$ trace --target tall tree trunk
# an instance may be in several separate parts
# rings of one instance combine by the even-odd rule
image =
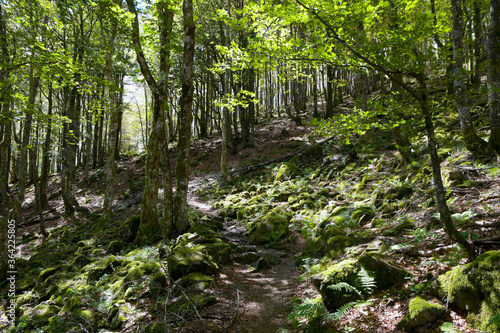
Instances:
[[[426,130],[428,141],[428,147],[432,165],[434,186],[436,190],[436,199],[441,221],[446,232],[456,243],[465,250],[469,258],[472,259],[475,257],[474,248],[456,228],[453,222],[446,200],[446,192],[443,185],[441,173],[440,160],[437,149],[437,144],[432,117],[429,107],[427,92],[427,87],[424,78],[419,78],[421,93],[419,102],[424,116]]]
[[[18,165],[19,167],[19,175],[18,189],[13,209],[13,214],[14,218],[18,223],[22,222],[20,214],[21,214],[21,208],[24,200],[26,187],[27,175],[28,148],[31,136],[31,131],[33,116],[35,109],[35,101],[39,85],[40,78],[34,69],[34,65],[31,63],[30,70],[30,87],[27,108],[25,111],[26,115],[23,130],[21,149]]]
[[[40,180],[40,200],[42,208],[46,207],[47,201],[47,194],[48,178],[50,171],[51,160],[50,155],[50,149],[52,138],[52,118],[51,120],[53,105],[53,93],[51,85],[49,85],[48,104],[48,111],[47,115],[49,120],[46,124],[46,131],[44,143],[42,151],[42,164]]]
[[[168,236],[172,234],[172,226],[168,220],[173,215],[169,202],[171,197],[170,174],[168,162],[168,150],[165,125],[164,107],[167,97],[169,60],[167,51],[169,47],[173,13],[168,4],[163,2],[157,4],[157,9],[159,16],[160,40],[160,68],[162,79],[159,83],[154,79],[144,54],[140,40],[138,14],[133,0],[127,0],[128,9],[135,16],[132,25],[132,38],[138,62],[142,73],[151,91],[153,98],[153,117],[150,134],[148,139],[145,172],[146,176],[145,187],[141,207],[141,221],[136,242],[143,242],[147,240],[154,240],[158,235],[159,225],[157,208],[158,192],[160,180],[160,168],[164,174],[165,190],[165,210],[162,222],[164,235]]]
[[[0,67],[0,81],[3,85],[0,91],[0,282],[5,281],[9,270],[14,270],[16,266],[9,268],[8,236],[9,218],[10,196],[8,192],[10,159],[12,129],[10,104],[11,84],[9,81],[9,70],[7,64],[10,64],[10,57],[8,52],[6,23],[3,16],[2,3],[0,3],[0,63],[3,63]]]
[[[454,61],[453,66],[454,84],[457,108],[460,122],[463,139],[466,147],[470,151],[477,157],[485,157],[487,143],[478,136],[473,124],[470,113],[470,108],[468,104],[465,83],[467,76],[465,72],[464,63],[465,58],[464,53],[464,32],[462,0],[452,0],[453,32],[453,53]]]
[[[184,31],[185,36],[184,41],[184,47],[183,68],[181,76],[182,90],[180,100],[180,115],[178,153],[178,158],[176,170],[177,180],[177,187],[175,197],[175,215],[174,222],[177,233],[184,233],[190,228],[187,211],[187,196],[190,171],[190,152],[191,132],[192,114],[193,92],[193,64],[195,44],[195,26],[193,14],[193,4],[192,0],[184,0],[183,5]]]
[[[327,73],[326,78],[326,109],[325,116],[324,114],[325,119],[331,118],[334,114],[334,68],[330,65],[328,63],[326,70]]]
[[[488,97],[490,113],[490,134],[489,143],[496,152],[500,154],[500,0],[490,0],[490,21],[488,41],[488,58],[489,62],[488,79],[488,87],[489,93]]]
[[[472,82],[477,91],[481,84],[481,78],[484,72],[483,64],[486,59],[483,49],[483,26],[482,28],[483,15],[481,11],[481,4],[480,0],[473,0],[473,21],[474,43],[474,73],[472,78]]]
[[[108,82],[108,89],[110,116],[109,132],[107,148],[106,171],[106,187],[103,208],[103,215],[104,219],[109,220],[113,217],[112,206],[115,194],[116,182],[115,158],[117,146],[119,121],[118,109],[117,90],[118,88],[116,84],[112,60],[116,34],[116,23],[112,18],[110,24],[111,22],[110,34],[108,38],[106,58],[106,79]],[[103,30],[103,41],[105,35]]]

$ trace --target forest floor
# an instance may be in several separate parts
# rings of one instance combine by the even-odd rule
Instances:
[[[248,265],[235,262],[222,266],[214,282],[206,291],[217,298],[217,304],[204,308],[199,314],[204,323],[193,317],[188,325],[178,327],[180,332],[253,332],[257,333],[300,332],[303,328],[294,328],[287,318],[299,299],[315,299],[318,295],[309,278],[297,279],[303,272],[295,262],[307,244],[299,227],[291,228],[291,237],[270,246],[257,246],[248,244],[248,235],[243,223],[226,217],[221,233],[231,242],[279,258],[278,264],[259,271]],[[105,247],[117,237],[117,232],[131,216],[139,214],[141,193],[130,193],[127,178],[128,170],[133,169],[136,184],[144,181],[143,163],[134,158],[118,162],[117,189],[118,198],[115,208],[116,219],[103,229],[91,227],[102,208],[105,176],[103,170],[92,170],[88,179],[84,179],[82,171],[77,186],[77,199],[84,210],[78,211],[74,217],[64,216],[59,176],[52,176],[49,189],[49,208],[45,211],[46,227],[52,235],[47,240],[39,234],[39,222],[35,211],[33,189],[28,189],[23,211],[24,223],[18,227],[18,257],[24,260],[19,270],[23,281],[30,279],[29,274],[42,273],[45,266],[33,269],[31,263],[48,260],[46,255],[52,253],[50,260],[58,259],[57,265],[63,265],[75,256],[75,250],[65,256],[63,247],[83,242],[93,248],[91,258],[104,258],[109,254]],[[397,332],[396,325],[405,314],[411,296],[418,292],[413,287],[429,278],[429,274],[436,276],[465,261],[455,249],[445,248],[450,243],[442,229],[433,229],[432,234],[423,230],[431,223],[434,211],[418,208],[420,198],[415,197],[414,202],[400,211],[416,221],[416,230],[384,238],[390,244],[412,244],[412,251],[394,251],[393,259],[411,273],[412,278],[403,286],[372,295],[372,304],[361,308],[352,308],[339,320],[323,326],[342,332]],[[452,207],[454,213],[474,212],[462,226],[462,231],[471,231],[482,239],[498,235],[500,208],[497,197],[500,192],[500,180],[488,174],[482,168],[472,168],[470,173],[476,187],[453,187],[451,193],[455,196]],[[256,130],[257,147],[242,149],[229,157],[230,170],[236,170],[284,156],[306,147],[319,138],[312,134],[309,126],[295,126],[283,118],[262,123]],[[220,137],[192,142],[192,176],[189,206],[204,215],[218,216],[218,211],[212,207],[220,198],[200,194],[221,186],[219,177]],[[452,322],[454,331],[473,332],[468,326],[463,313],[450,306],[446,317],[420,332],[441,332],[440,325],[445,322]],[[139,326],[133,322],[139,316],[143,316],[143,324],[152,318],[143,309],[131,315],[127,323],[115,332],[136,332]],[[338,180],[310,181],[312,189],[329,188]],[[32,282],[20,288],[20,292],[34,293],[41,284],[32,276]],[[32,316],[38,302],[24,304],[23,312]],[[20,326],[19,332],[34,332],[38,328],[29,322]],[[366,169],[352,172],[346,179],[361,179]],[[394,155],[390,151],[383,163],[394,166]],[[72,232],[69,243],[62,242],[65,230]],[[444,248],[442,253],[418,255],[437,248]],[[154,303],[152,296],[141,304]],[[495,244],[479,251],[499,248]],[[226,186],[225,198],[233,191]],[[0,314],[0,331],[5,317]],[[373,229],[366,231],[379,235],[379,230]],[[44,286],[48,288],[51,282],[46,280]],[[5,297],[0,305],[4,306]]]

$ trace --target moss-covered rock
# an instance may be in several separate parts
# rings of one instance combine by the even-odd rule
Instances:
[[[313,277],[312,280],[313,284],[320,293],[323,299],[323,302],[329,311],[332,312],[344,305],[350,302],[358,300],[361,298],[360,293],[353,289],[356,283],[357,275],[359,268],[358,262],[354,259],[348,259],[333,265],[319,275]],[[351,288],[342,287],[342,283],[348,284]]]
[[[290,220],[291,220],[291,214],[279,209],[274,209],[265,215],[260,219],[250,224],[248,230],[250,243],[255,244],[263,244],[275,241],[285,237],[288,233]]]
[[[126,282],[138,280],[147,275],[159,270],[160,266],[157,262],[151,262],[133,261],[125,266],[124,270],[127,272],[124,278],[125,283]]]
[[[112,330],[117,330],[119,329],[127,322],[125,310],[120,307],[114,307],[110,312],[107,322],[108,324],[107,326]]]
[[[352,244],[352,238],[348,237],[346,233],[341,227],[331,226],[325,230],[321,231],[318,237],[308,244],[297,260],[299,264],[303,259],[312,257],[315,258],[321,258],[324,256],[331,258],[335,258],[342,253],[346,247]]]
[[[398,186],[388,190],[384,195],[384,199],[389,200],[399,200],[403,199],[407,197],[413,193],[413,188],[408,186]]]
[[[79,269],[89,264],[91,261],[89,257],[85,255],[78,255],[70,262],[71,266],[75,267]]]
[[[137,235],[139,229],[140,221],[140,215],[130,217],[125,224],[126,228],[124,237],[124,241],[129,243],[134,241]]]
[[[318,160],[322,159],[323,155],[323,146],[318,144],[313,144],[305,149],[303,152],[298,155],[295,159],[300,161],[302,162],[306,162]]]
[[[126,245],[126,243],[122,241],[116,240],[110,243],[107,249],[109,253],[115,254],[120,252]]]
[[[410,275],[407,271],[400,267],[390,262],[389,258],[383,255],[375,253],[368,253],[361,256],[358,260],[359,264],[368,270],[374,273],[375,281],[377,290],[384,290],[389,288],[395,285],[401,284],[405,282],[405,277]]]
[[[33,321],[36,322],[48,322],[49,318],[50,318],[56,315],[60,310],[60,309],[57,305],[40,304],[34,308],[35,313],[34,311]]]
[[[58,271],[58,267],[50,267],[43,270],[39,273],[39,281],[43,281],[50,276],[54,274]]]
[[[388,258],[381,256],[377,256],[370,254],[366,254],[358,259],[348,259],[333,265],[318,275],[314,276],[312,280],[314,285],[320,293],[323,299],[325,305],[329,311],[334,311],[347,303],[361,299],[367,291],[367,285],[363,280],[363,274],[369,274],[375,285],[369,287],[375,290],[384,290],[398,284],[403,283],[405,278],[408,274],[405,270],[389,262]]]
[[[420,297],[415,297],[410,301],[407,314],[404,317],[397,325],[398,328],[406,332],[412,332],[418,327],[431,323],[442,317],[446,313],[446,308],[442,305],[434,302],[432,303],[425,300]]]
[[[500,327],[492,325],[488,326],[488,322],[492,316],[500,314],[500,280],[500,251],[490,251],[481,255],[474,261],[468,264],[456,267],[450,271],[440,276],[437,283],[437,294],[441,297],[448,297],[449,301],[454,304],[461,310],[467,313],[467,320],[470,325],[481,330],[492,332],[500,332]]]
[[[95,267],[90,269],[87,277],[88,281],[97,281],[105,274],[110,274],[115,271],[116,268],[120,266],[121,262],[121,261],[117,260],[115,256],[111,256],[106,259],[106,260],[102,266]]]
[[[69,297],[64,300],[64,305],[62,309],[61,310],[60,314],[64,314],[64,313],[72,311],[82,306],[83,304],[80,298],[81,297],[73,296],[71,297]]]
[[[204,247],[201,245],[197,245],[193,247],[181,246],[176,246],[171,254],[167,258],[170,276],[176,280],[188,274],[188,273],[199,272],[210,275],[214,274],[218,271],[218,266],[214,260],[208,255],[203,252]]]
[[[277,182],[287,180],[300,173],[298,169],[294,164],[287,162],[283,162],[277,172],[274,178],[275,182]]]
[[[195,290],[202,291],[204,290],[214,282],[214,278],[205,274],[197,272],[198,273],[191,273],[185,276],[180,278],[177,282],[179,285],[185,288],[190,288]]]

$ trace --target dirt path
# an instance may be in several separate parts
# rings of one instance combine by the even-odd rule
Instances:
[[[278,259],[278,263],[272,267],[259,270],[249,265],[234,262],[222,268],[211,291],[218,298],[218,303],[203,310],[201,315],[204,320],[207,332],[262,333],[275,333],[280,328],[285,328],[290,332],[295,332],[291,325],[287,323],[286,318],[293,308],[292,297],[305,297],[315,291],[308,283],[299,283],[297,278],[301,273],[295,265],[295,256],[303,249],[306,241],[297,233],[294,241],[286,244],[287,248],[279,249],[274,249],[262,246],[248,245],[248,236],[244,226],[236,221],[231,220],[224,223],[224,228],[221,232],[232,242],[249,248],[251,252],[272,256]],[[214,209],[191,193],[188,200],[191,207],[199,210],[205,214],[214,215],[218,214]]]

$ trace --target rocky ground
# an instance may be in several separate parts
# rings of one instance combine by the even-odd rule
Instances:
[[[73,217],[64,216],[58,176],[51,177],[49,207],[45,213],[50,236],[45,239],[38,232],[39,225],[34,210],[32,189],[28,191],[23,213],[24,221],[18,230],[17,324],[10,332],[231,332],[327,332],[398,332],[397,325],[418,300],[417,296],[443,304],[445,311],[430,323],[419,327],[418,332],[471,332],[462,304],[446,303],[446,298],[432,296],[431,287],[440,275],[466,261],[439,226],[426,157],[421,154],[414,165],[400,167],[394,150],[383,148],[359,150],[355,155],[345,149],[352,149],[337,142],[321,148],[303,149],[322,139],[311,134],[307,126],[296,127],[281,118],[262,125],[256,132],[257,148],[246,148],[229,157],[234,183],[223,185],[217,175],[221,141],[216,138],[193,142],[193,175],[189,197],[193,227],[189,233],[170,243],[161,242],[138,247],[126,239],[131,226],[137,222],[144,176],[143,161],[140,157],[121,161],[117,172],[119,197],[115,209],[116,217],[112,222],[100,219],[104,178],[103,170],[92,170],[87,178],[81,171],[77,198],[83,208]],[[457,225],[476,239],[498,238],[500,207],[498,199],[500,184],[495,167],[471,165],[467,152],[450,150],[440,152],[446,159],[443,164],[446,185],[450,188],[449,201]],[[325,291],[343,281],[332,279],[332,267],[378,253],[387,263],[407,270],[400,283],[383,289],[369,288],[363,291],[365,302],[355,297],[358,306],[347,306],[340,317],[331,317],[337,311]],[[357,279],[361,274],[359,268],[371,266],[355,261],[348,275]],[[497,241],[478,245],[478,253],[499,249]],[[285,162],[263,163],[298,151],[303,152]],[[491,271],[490,276],[498,274],[487,265],[488,257],[484,264],[475,264]],[[2,313],[0,329],[7,330],[6,317]],[[138,190],[131,190],[129,171]],[[329,312],[318,300],[321,293]],[[491,301],[495,303],[497,295],[493,288]],[[1,301],[4,307],[7,300],[4,295]]]

